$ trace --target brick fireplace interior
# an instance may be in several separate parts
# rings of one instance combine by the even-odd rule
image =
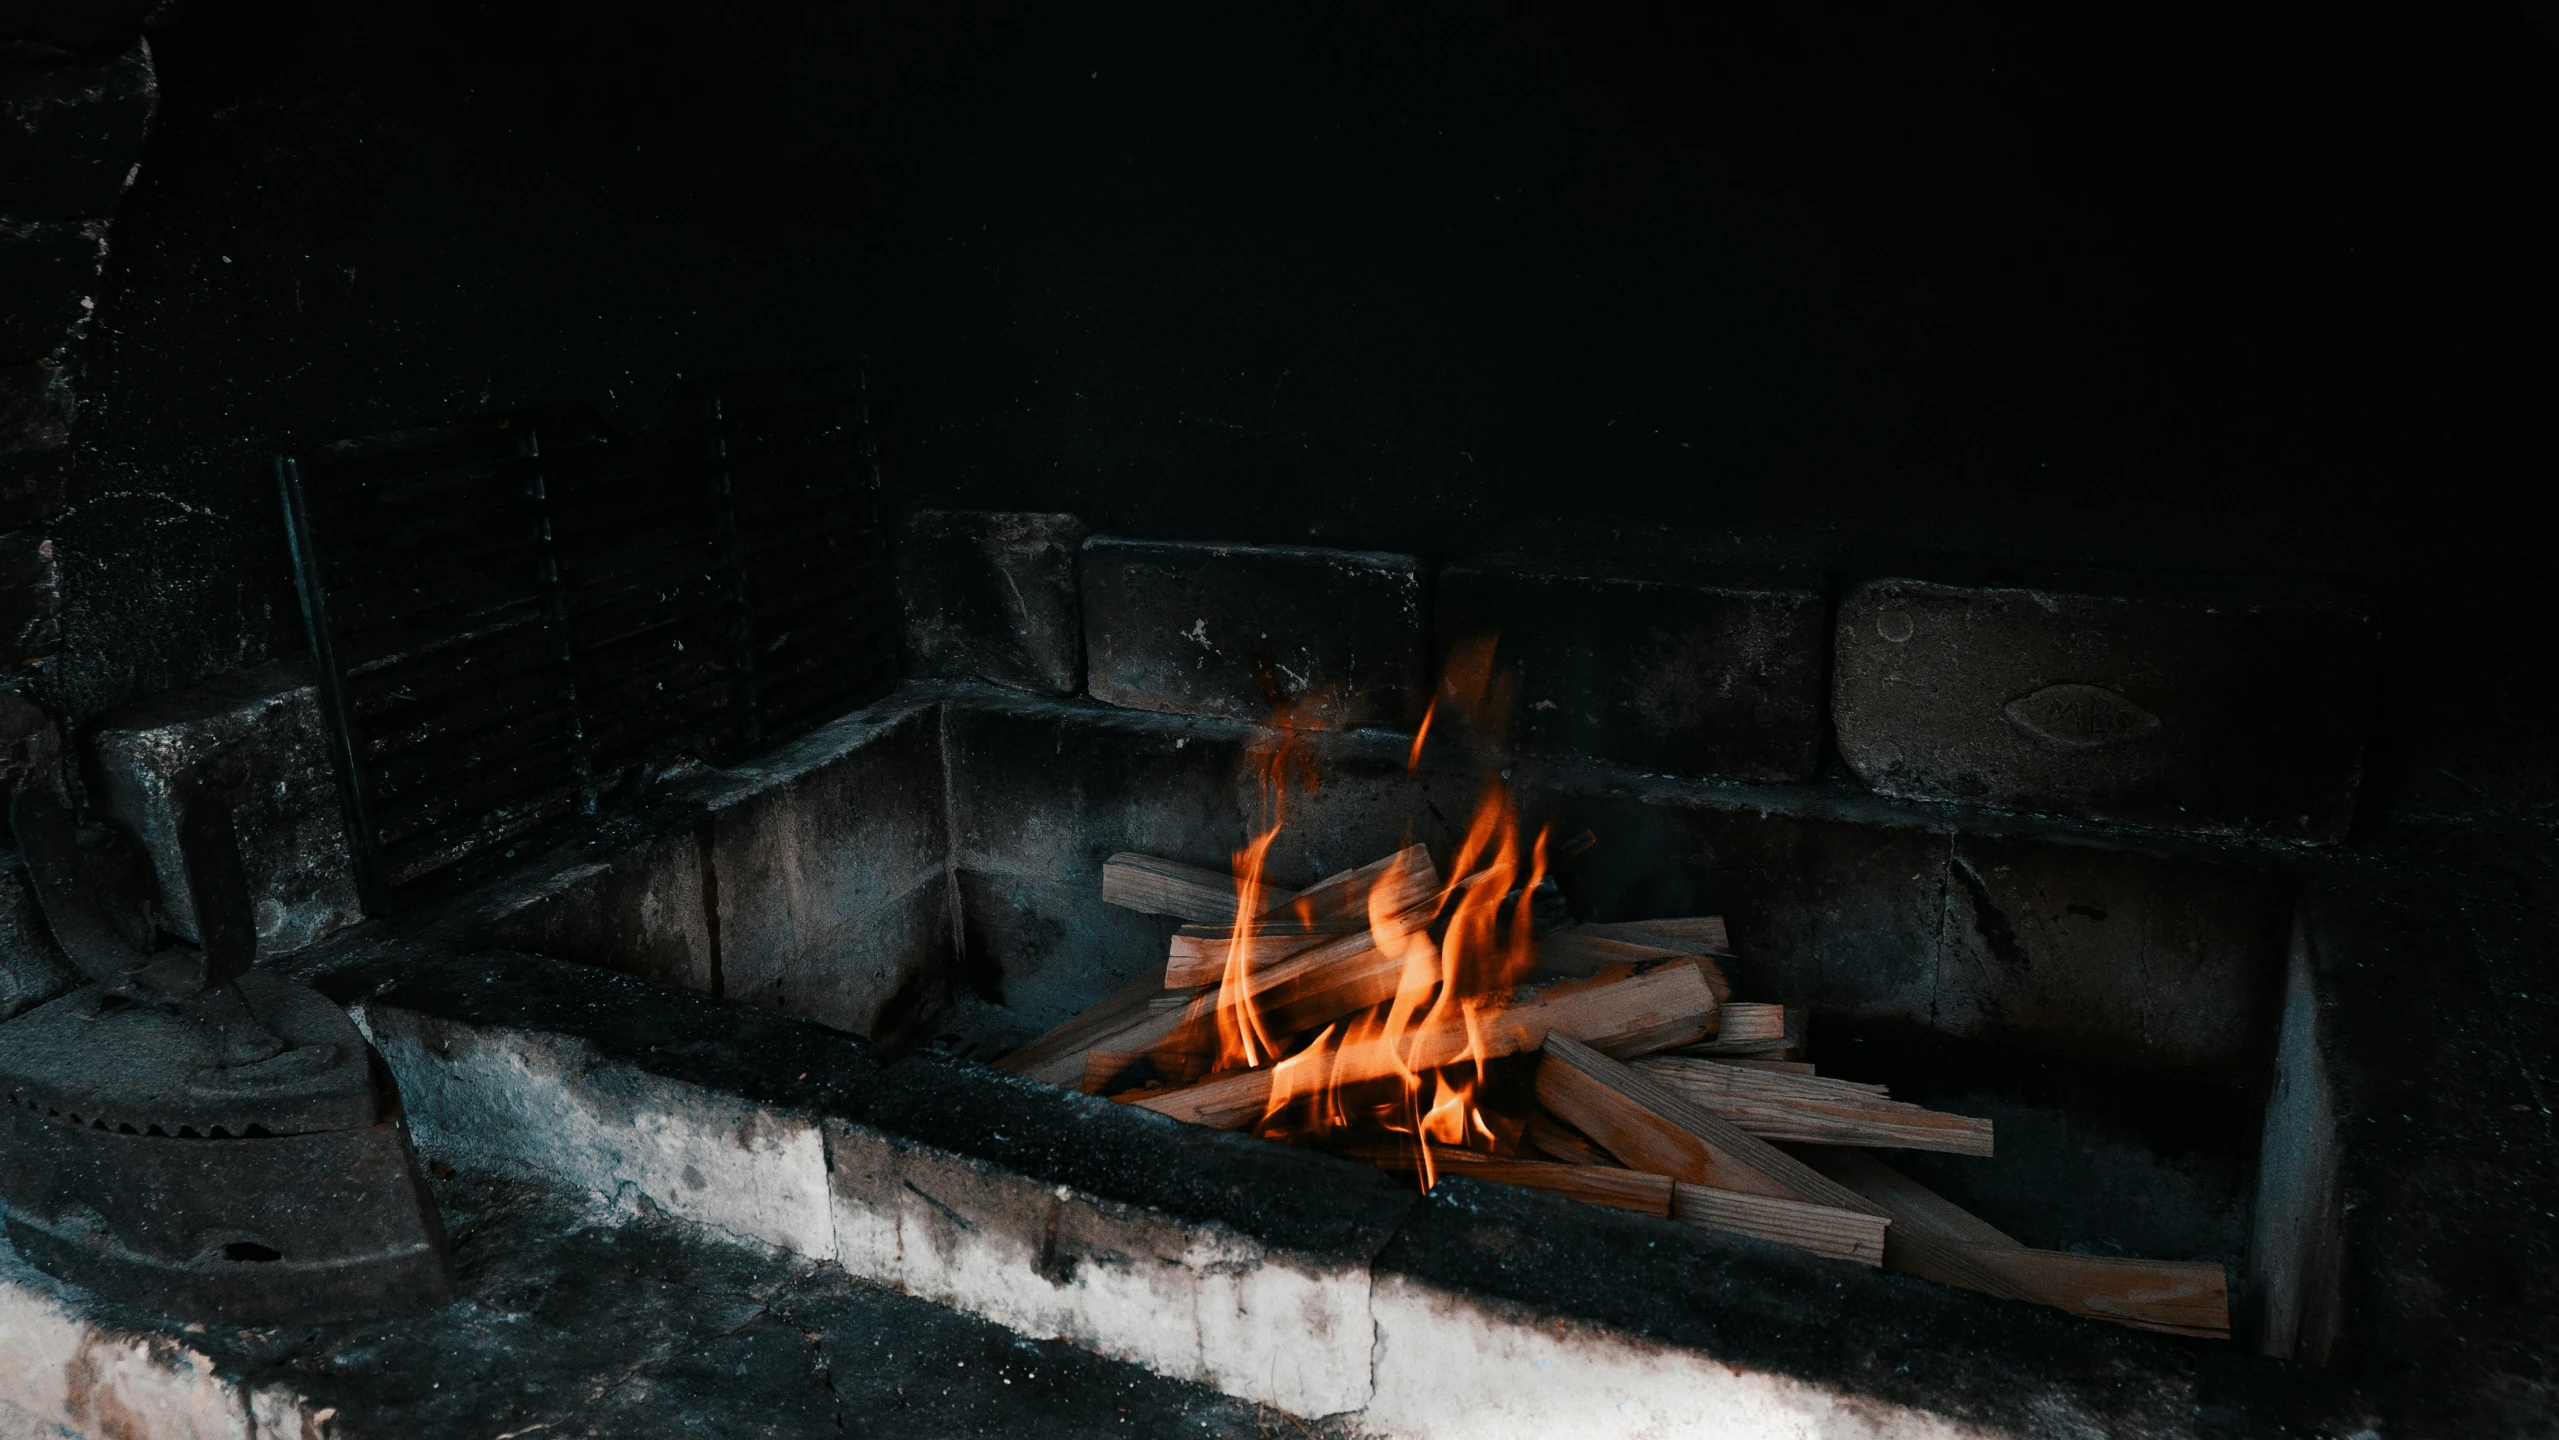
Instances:
[[[12,784],[57,783],[145,858],[162,942],[205,941],[178,835],[194,776],[230,787],[259,964],[344,1006],[394,1085],[452,1251],[458,1298],[422,1312],[317,1326],[191,1327],[0,1256],[0,1434],[2525,1435],[2559,1417],[2553,1082],[2559,772],[2544,489],[2557,455],[2559,21],[2548,7],[2099,15],[1762,7],[604,6],[175,2],[0,15],[0,498]],[[1179,920],[1105,901],[1103,865],[1125,851],[1221,869],[1248,835],[1273,714],[1313,706],[1312,787],[1268,857],[1292,889],[1419,842],[1448,865],[1490,779],[1555,843],[1547,925],[1724,916],[1732,1000],[1797,1006],[1819,1071],[1997,1126],[1995,1157],[1887,1151],[1896,1166],[2032,1248],[2223,1266],[2230,1338],[2157,1335],[1705,1228],[1457,1177],[1436,1186],[1010,1074],[1006,1055],[1160,969]],[[79,988],[27,856],[0,855],[0,1022]],[[1511,685],[1506,731],[1414,738],[1475,639]]]

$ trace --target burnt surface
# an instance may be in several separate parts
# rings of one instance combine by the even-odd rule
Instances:
[[[1585,755],[1672,774],[1778,781],[1811,779],[1823,743],[1828,598],[1819,582],[1803,576],[1788,584],[1717,583],[1693,576],[1548,563],[1505,555],[1464,561],[1445,568],[1434,581],[1434,631],[1440,652],[1476,637],[1499,636],[1494,662],[1515,684],[1513,738],[1523,750]]]
[[[484,1026],[565,1035],[584,1041],[602,1058],[626,1062],[665,1077],[777,1106],[857,1114],[880,1069],[870,1042],[838,1031],[596,967],[501,951],[451,956],[400,946],[315,975],[321,992],[344,1004],[377,997],[425,1015]]]
[[[2149,595],[2094,594],[1879,580],[1857,587],[1840,601],[1832,707],[1841,755],[1868,783],[1891,795],[2310,843],[2342,840],[2352,815],[2370,717],[2379,635],[2362,601],[2298,586],[2276,594],[2198,586]]]
[[[298,1392],[309,1414],[334,1409],[333,1434],[451,1440],[532,1429],[653,1439],[706,1433],[777,1440],[876,1434],[921,1437],[1196,1435],[1254,1440],[1268,1433],[1269,1411],[1054,1342],[1023,1339],[995,1325],[814,1267],[715,1242],[664,1220],[615,1223],[523,1183],[463,1173],[437,1183],[462,1275],[461,1300],[428,1317],[395,1325],[213,1329],[185,1337],[226,1376]]]
[[[1073,695],[1083,684],[1081,609],[1076,577],[1076,553],[1086,535],[1081,521],[1070,515],[924,510],[910,516],[898,532],[897,585],[905,620],[908,673],[956,679],[980,679],[1032,691]]]
[[[1413,556],[1310,548],[1134,541],[1098,535],[1083,546],[1081,569],[1089,692],[1097,699],[1136,709],[1262,721],[1286,706],[1304,722],[1336,727],[1405,728],[1420,720],[1430,686],[1423,574]]]

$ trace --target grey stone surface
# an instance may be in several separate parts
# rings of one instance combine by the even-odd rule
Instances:
[[[1060,514],[926,510],[907,517],[898,538],[897,572],[910,673],[929,676],[983,680],[1032,691],[1064,695],[1079,692],[1084,680],[1081,607],[1076,577],[1076,554],[1087,532],[1076,516]]]
[[[62,953],[46,924],[23,859],[14,852],[0,853],[0,1020],[5,1020],[85,984],[87,980]]]
[[[715,878],[722,994],[869,1034],[886,1016],[892,1027],[922,1020],[939,1006],[935,987],[948,982],[947,853],[938,708],[901,709],[884,721],[839,723],[735,773],[726,791],[713,799],[709,825],[711,869]]]
[[[75,405],[70,378],[60,360],[50,357],[24,364],[0,365],[0,526],[22,526],[49,520],[58,513],[64,501],[68,460],[68,432]]]
[[[240,781],[232,796],[244,870],[253,897],[261,955],[279,954],[301,948],[362,917],[338,790],[330,765],[316,687],[304,661],[280,660],[136,703],[99,718],[91,732],[103,807],[142,840],[157,872],[170,928],[191,939],[196,930],[176,843],[177,809],[171,787],[190,766],[235,767]]]
[[[128,186],[158,101],[156,79],[148,46],[137,44],[104,65],[50,47],[16,46],[0,59],[0,213],[15,217],[99,217],[107,215]]]
[[[710,991],[717,988],[711,917],[704,893],[703,845],[699,830],[679,828],[619,845],[589,843],[572,846],[537,874],[500,884],[463,919],[472,947],[516,950],[621,970],[660,984]]]
[[[103,221],[12,219],[0,208],[0,364],[22,363],[54,351],[72,336],[92,312],[97,280],[106,258],[106,227]]]
[[[1859,585],[1842,599],[1837,620],[1832,709],[1841,756],[1874,788],[1890,795],[2316,844],[2341,840],[2350,822],[2374,696],[2379,635],[2367,612],[2351,599],[2309,586],[2156,584],[2137,596],[1958,586],[1892,578]]]
[[[0,673],[31,667],[54,652],[60,642],[60,568],[54,542],[43,532],[29,529],[0,534]]]
[[[1419,562],[1409,556],[1312,548],[1145,541],[1095,536],[1083,548],[1081,569],[1088,690],[1096,699],[1137,709],[1267,721],[1276,706],[1310,701],[1323,722],[1338,727],[1410,727],[1422,714],[1428,687],[1423,583]]]
[[[1483,635],[1499,636],[1495,663],[1514,685],[1511,738],[1523,750],[1589,756],[1674,774],[1766,780],[1810,779],[1822,748],[1829,605],[1823,588],[1807,581],[1715,582],[1678,574],[1563,566],[1498,555],[1451,564],[1434,581],[1433,622],[1443,663],[1452,646]]]

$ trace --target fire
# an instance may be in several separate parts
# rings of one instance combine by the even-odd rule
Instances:
[[[1268,927],[1266,866],[1295,791],[1312,794],[1317,780],[1304,737],[1311,705],[1281,712],[1270,739],[1254,758],[1261,778],[1261,825],[1233,855],[1237,905],[1217,1001],[1219,1070],[1271,1066],[1270,1098],[1258,1131],[1271,1139],[1359,1138],[1364,1133],[1408,1147],[1425,1190],[1437,1182],[1433,1147],[1490,1149],[1514,1128],[1488,1115],[1480,1104],[1488,1078],[1482,1019],[1486,1000],[1525,979],[1535,960],[1530,907],[1547,870],[1547,833],[1526,839],[1513,797],[1500,778],[1487,778],[1438,891],[1422,906],[1401,909],[1392,897],[1409,896],[1425,862],[1402,855],[1366,894],[1367,937],[1385,959],[1402,967],[1394,997],[1380,1007],[1327,1025],[1313,1035],[1274,1035],[1253,995],[1251,938]],[[1444,709],[1480,743],[1496,742],[1509,697],[1492,666],[1491,638],[1457,646],[1407,756],[1414,770]],[[1287,917],[1305,925],[1316,918],[1302,902]]]

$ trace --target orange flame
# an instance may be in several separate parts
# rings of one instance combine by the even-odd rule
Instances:
[[[1220,1069],[1270,1064],[1273,1083],[1259,1131],[1271,1139],[1308,1139],[1361,1129],[1405,1138],[1425,1191],[1437,1181],[1433,1148],[1487,1148],[1500,1132],[1478,1106],[1488,1075],[1482,1025],[1486,1001],[1525,978],[1535,962],[1530,907],[1547,870],[1547,836],[1543,828],[1525,845],[1516,805],[1502,781],[1488,778],[1432,906],[1400,911],[1389,897],[1410,892],[1402,858],[1368,892],[1369,942],[1402,968],[1396,994],[1383,1008],[1336,1021],[1291,1051],[1295,1037],[1271,1034],[1250,993],[1250,937],[1264,920],[1265,869],[1293,783],[1314,790],[1314,771],[1301,740],[1303,710],[1281,714],[1268,749],[1258,756],[1266,824],[1234,855],[1239,901],[1219,997]],[[1456,646],[1406,759],[1414,769],[1443,709],[1453,712],[1479,745],[1497,739],[1508,708],[1508,686],[1493,668],[1494,639],[1486,635]]]

